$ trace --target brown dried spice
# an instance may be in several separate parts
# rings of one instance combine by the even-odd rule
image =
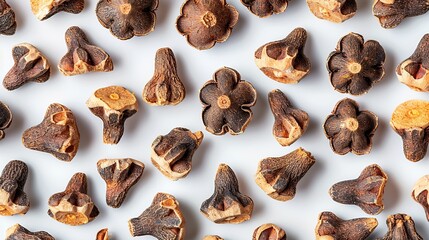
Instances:
[[[68,50],[66,54],[61,60],[58,66],[61,73],[66,76],[70,76],[87,73],[88,72],[108,72],[113,70],[113,63],[110,57],[104,50],[99,47],[90,44],[84,32],[77,26],[73,26],[68,29],[65,34],[65,38]]]
[[[255,63],[264,74],[270,78],[281,83],[294,84],[298,83],[303,78],[307,75],[311,68],[311,64],[308,58],[304,54],[304,49],[307,38],[307,33],[305,29],[301,28],[295,28],[288,36],[282,40],[268,43],[260,47],[255,53]]]
[[[252,214],[254,204],[251,198],[240,193],[237,177],[231,168],[225,164],[220,164],[216,173],[214,194],[208,199],[202,203],[200,210],[203,215],[215,223],[221,224],[230,223],[237,224],[249,220]]]
[[[7,229],[6,233],[5,240],[55,240],[55,238],[48,233],[44,231],[32,232],[22,226],[18,224],[15,224],[15,225]]]
[[[378,126],[378,118],[374,113],[367,111],[360,111],[358,103],[351,99],[345,98],[337,103],[331,114],[327,118],[324,124],[324,128],[325,134],[329,140],[332,150],[339,155],[344,155],[350,152],[359,155],[367,154],[371,151],[372,145],[372,138]]]
[[[0,140],[2,140],[5,136],[5,129],[6,129],[10,126],[13,119],[13,117],[12,113],[10,109],[7,105],[0,101]]]
[[[163,193],[158,193],[154,198],[151,206],[144,211],[139,217],[130,219],[128,223],[130,232],[133,237],[140,236],[150,235],[160,240],[183,240],[185,233],[185,219],[179,207],[179,202],[171,195]]]
[[[226,41],[229,37],[233,28],[237,24],[239,17],[239,12],[231,5],[226,3],[226,0],[201,0],[197,1],[193,0],[186,0],[181,8],[180,16],[177,18],[176,25],[177,29],[181,35],[185,36],[189,44],[199,50],[204,50],[212,48],[217,43]]]
[[[173,51],[169,48],[162,48],[157,51],[155,59],[155,68],[154,75],[150,81],[145,85],[143,92],[143,100],[147,103],[151,105],[156,105],[160,106],[169,105],[176,105],[183,101],[185,97],[186,93],[185,88],[178,75],[177,70],[176,60]]]
[[[205,236],[202,240],[224,240],[224,239],[216,235],[209,235]]]
[[[45,20],[49,18],[57,13],[61,11],[76,14],[80,13],[84,8],[85,3],[84,0],[30,0],[31,8],[34,15],[40,20]]]
[[[202,141],[204,136],[202,132],[200,131],[193,133],[189,130],[185,128],[175,128],[163,137],[162,135],[157,137],[152,144],[151,148],[152,148],[151,160],[155,167],[165,176],[174,181],[185,177],[189,174],[192,168],[192,158]]]
[[[8,90],[13,90],[18,88],[24,84],[31,81],[39,83],[45,82],[49,79],[50,75],[50,65],[47,59],[37,48],[30,44],[26,43],[21,43],[21,44],[14,46],[12,50],[12,54],[14,61],[14,65],[9,71],[6,75],[3,81],[3,86]]]
[[[107,144],[117,144],[120,140],[124,132],[124,125],[126,120],[138,111],[138,103],[134,94],[125,88],[118,86],[108,86],[110,87],[101,88],[95,91],[93,95],[87,100],[86,104],[92,113],[98,117],[103,121],[103,142]]]
[[[7,4],[6,0],[0,0],[0,34],[7,35],[13,35],[16,31],[17,24],[16,21],[15,14],[12,8]]]
[[[429,191],[429,175],[424,176],[418,180],[413,189],[412,194],[412,198],[422,206],[425,212],[427,220],[429,221],[429,195],[428,197]]]
[[[385,53],[384,49],[377,41],[371,40],[364,42],[364,38],[360,35],[356,33],[350,33],[339,40],[336,50],[329,55],[327,62],[327,67],[330,77],[330,81],[335,90],[341,93],[349,93],[353,95],[361,95],[366,93],[371,89],[373,85],[381,80],[385,73],[384,69]]]
[[[384,237],[382,238],[376,239],[379,240],[423,240],[423,239],[416,231],[415,224],[411,216],[409,216],[405,214],[396,214],[394,215],[390,215],[386,221],[386,223],[388,227],[388,231]]]
[[[207,131],[216,135],[222,135],[228,132],[233,135],[237,135],[243,133],[252,119],[253,114],[250,108],[256,104],[257,97],[257,93],[254,87],[248,82],[242,80],[240,75],[235,69],[224,67],[215,72],[213,79],[206,82],[200,91],[200,100],[203,105],[202,119]]]
[[[23,145],[27,148],[38,151],[46,152],[51,154],[60,160],[69,162],[74,158],[78,150],[80,140],[80,136],[76,122],[76,120],[71,110],[61,104],[55,103],[48,106],[43,121],[39,124],[24,131],[22,138]]]
[[[262,190],[272,198],[281,201],[287,201],[294,198],[296,191],[296,187],[298,183],[315,163],[315,160],[311,153],[306,151],[302,148],[299,148],[294,151],[282,157],[272,157],[264,159],[259,162],[255,181]]]
[[[429,34],[425,34],[422,38],[413,54],[407,59],[398,65],[396,72],[399,81],[416,91],[429,92],[429,54],[428,56],[429,48]]]
[[[112,34],[119,39],[126,40],[136,36],[144,36],[155,30],[156,16],[155,12],[158,8],[159,0],[100,0],[96,7],[96,14],[98,19],[102,26],[109,29]]]
[[[390,124],[394,131],[400,135],[403,141],[403,150],[406,158],[411,161],[416,162],[422,160],[426,154],[429,142],[429,102],[421,100],[410,100],[399,105],[395,110],[391,117]]]
[[[124,159],[102,159],[97,162],[97,169],[100,175],[106,183],[107,187],[106,194],[106,204],[114,208],[119,208],[122,204],[125,199],[129,189],[139,181],[143,173],[145,166],[142,162],[129,158]]]
[[[287,238],[286,232],[282,229],[274,224],[270,223],[266,224],[264,224],[255,229],[252,240],[286,240]]]
[[[368,166],[361,172],[360,176],[356,179],[344,181],[334,184],[329,191],[330,195],[334,201],[344,204],[351,204],[359,206],[366,214],[377,215],[384,209],[383,199],[384,189],[388,179],[387,174],[378,165],[374,164],[369,166]]]
[[[99,212],[97,208],[89,195],[87,195],[87,176],[83,173],[77,173],[72,176],[64,192],[60,192],[55,194],[50,197],[48,202],[49,206],[48,215],[57,221],[68,225],[75,226],[86,224],[92,221],[98,216]]]
[[[374,16],[378,18],[380,23],[383,28],[394,28],[398,26],[405,18],[410,17],[421,15],[429,11],[429,5],[427,4],[427,0],[375,0],[373,4],[373,12]]]
[[[28,173],[28,169],[27,165],[23,162],[18,160],[13,160],[8,163],[4,168],[0,177],[0,215],[5,216],[10,216],[18,214],[26,214],[30,207],[30,201],[24,191],[24,187],[27,179]]]
[[[332,212],[322,212],[319,216],[317,225],[315,230],[316,240],[334,239],[343,240],[363,240],[367,239],[369,235],[373,232],[378,225],[378,222],[376,218],[359,218],[348,220],[344,220],[338,217]]]
[[[293,107],[289,101],[285,94],[278,89],[269,92],[268,98],[272,113],[273,113],[275,120],[273,128],[273,134],[278,142],[283,146],[289,146],[301,137],[305,132],[309,124],[309,118],[308,114],[304,111]]]
[[[106,227],[105,229],[101,229],[97,234],[96,236],[96,240],[109,240],[108,230]]]
[[[242,4],[248,8],[252,13],[259,17],[263,18],[268,17],[274,14],[278,14],[284,12],[286,9],[288,5],[289,0],[273,0],[269,1],[265,0],[241,0]]]
[[[307,0],[307,3],[311,12],[317,17],[321,19],[327,20],[336,23],[340,23],[345,21],[353,17],[356,13],[357,9],[357,5],[355,0]]]

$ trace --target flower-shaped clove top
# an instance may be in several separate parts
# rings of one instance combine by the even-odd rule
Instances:
[[[200,50],[204,50],[212,48],[217,42],[223,42],[227,40],[231,33],[239,18],[239,13],[232,5],[227,4],[225,0],[186,0],[181,9],[181,13],[176,22],[177,29],[181,35],[186,36],[188,43],[192,46]]]
[[[225,67],[216,71],[213,77],[213,80],[207,81],[200,91],[200,101],[202,102],[203,106],[202,118],[207,131],[216,135],[222,135],[228,132],[233,135],[237,135],[244,132],[252,117],[252,112],[250,108],[255,105],[257,98],[257,93],[253,86],[248,82],[241,80],[240,74],[233,69]]]
[[[328,58],[327,63],[331,83],[335,90],[342,93],[349,93],[353,95],[361,95],[367,93],[373,85],[375,83],[381,80],[385,73],[384,69],[385,53],[383,48],[377,41],[371,40],[364,42],[364,38],[360,35],[356,33],[350,33],[339,40],[336,51],[332,52]]]

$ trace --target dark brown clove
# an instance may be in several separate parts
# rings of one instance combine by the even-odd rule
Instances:
[[[12,113],[10,109],[7,105],[0,101],[0,140],[2,140],[5,136],[5,130],[10,127],[11,123],[12,123],[13,117]]]
[[[377,17],[380,23],[383,28],[394,28],[398,26],[405,18],[410,17],[418,16],[423,14],[429,11],[429,4],[427,4],[427,0],[375,0],[373,4],[373,13],[375,17]]]
[[[106,227],[105,229],[101,229],[97,234],[96,236],[96,240],[109,240],[108,230]]]
[[[283,12],[287,9],[289,0],[278,0],[274,1],[260,0],[241,0],[242,4],[248,8],[250,12],[261,18],[269,17],[270,16],[274,14],[279,14]]]
[[[412,198],[422,206],[425,212],[427,220],[429,221],[429,195],[428,197],[429,191],[429,175],[424,176],[418,180],[413,189],[412,194]]]
[[[28,169],[27,165],[23,162],[18,160],[13,160],[8,163],[4,168],[0,177],[0,215],[5,216],[10,216],[18,214],[26,214],[30,207],[30,201],[27,195],[24,191],[24,187],[27,179],[28,173]]]
[[[7,4],[6,0],[0,0],[0,34],[7,35],[13,35],[16,31],[17,24],[16,21],[15,14],[13,10],[10,6],[11,5]]]
[[[49,18],[57,13],[62,11],[70,13],[77,14],[81,12],[84,8],[85,3],[84,0],[30,0],[31,5],[31,9],[34,15],[40,20],[45,20]]]
[[[271,223],[267,223],[269,224],[264,224],[255,229],[252,240],[286,240],[287,238],[286,232],[282,229],[276,225]]]
[[[423,238],[417,233],[413,219],[409,216],[405,214],[397,214],[393,215],[390,215],[386,221],[386,223],[388,227],[388,231],[384,237],[383,238],[379,238],[376,240],[423,240]]]
[[[7,229],[6,234],[5,240],[55,240],[55,238],[48,233],[44,231],[32,232],[22,226],[18,224],[15,224],[15,225]]]

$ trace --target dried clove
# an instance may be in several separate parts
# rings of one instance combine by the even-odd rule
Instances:
[[[275,120],[273,128],[273,134],[277,141],[283,146],[289,146],[301,137],[305,132],[309,124],[309,118],[308,114],[304,111],[293,107],[284,93],[277,89],[269,92],[268,98],[272,113],[273,113]]]
[[[162,135],[157,137],[152,144],[151,148],[152,148],[151,160],[155,167],[165,176],[172,180],[177,180],[186,177],[192,169],[192,158],[196,150],[197,150],[203,139],[204,134],[200,131],[193,133],[189,130],[185,128],[175,128],[163,137]]]
[[[72,176],[64,192],[60,192],[55,194],[50,197],[48,202],[49,206],[48,215],[57,221],[68,225],[75,226],[86,224],[90,222],[98,216],[99,212],[97,208],[89,195],[87,195],[87,176],[83,173],[77,173]]]
[[[103,121],[103,142],[107,144],[117,144],[120,140],[124,132],[124,125],[126,120],[138,111],[138,103],[134,94],[125,88],[120,86],[108,86],[110,87],[101,88],[95,91],[91,97],[87,100],[86,104],[92,113],[98,117]]]
[[[140,179],[143,173],[145,166],[142,162],[129,158],[124,159],[102,159],[97,162],[97,169],[100,175],[106,183],[107,187],[106,194],[106,204],[114,208],[119,208],[122,204],[130,188],[137,183]]]
[[[209,235],[205,236],[202,240],[224,240],[224,239],[216,235]]]
[[[388,179],[388,177],[384,171],[378,165],[374,164],[369,166],[368,166],[361,172],[360,176],[356,179],[344,181],[334,184],[329,191],[330,195],[334,201],[344,204],[351,204],[359,206],[366,214],[377,215],[384,209],[383,199],[384,189]]]
[[[412,198],[421,205],[424,209],[426,216],[426,217],[429,222],[429,200],[428,196],[429,192],[429,175],[424,176],[418,180],[413,189],[412,194]]]
[[[18,214],[26,214],[30,207],[30,201],[27,195],[24,191],[24,187],[27,179],[28,173],[28,169],[27,165],[23,162],[18,160],[13,160],[8,163],[4,168],[0,177],[0,215],[5,216],[10,216]]]
[[[150,207],[145,210],[139,217],[130,219],[128,223],[130,232],[133,237],[140,236],[150,235],[160,240],[183,240],[185,233],[185,219],[179,207],[179,202],[171,195],[163,193],[157,193]]]
[[[12,51],[12,55],[14,60],[14,65],[6,75],[3,81],[3,86],[8,90],[14,90],[20,87],[24,84],[31,81],[39,83],[45,82],[49,79],[50,75],[50,65],[47,59],[37,48],[30,44],[26,43],[22,43],[13,47]]]
[[[336,23],[340,23],[345,21],[351,18],[356,14],[357,8],[356,0],[307,0],[307,3],[311,12],[317,17],[321,19],[327,20]]]
[[[17,24],[16,21],[15,14],[12,8],[7,4],[6,0],[0,0],[0,34],[7,35],[13,35],[16,31]]]
[[[39,124],[24,131],[22,137],[22,141],[25,147],[33,150],[45,152],[51,154],[60,160],[69,162],[74,158],[78,150],[80,138],[80,135],[77,127],[75,118],[71,110],[61,104],[55,103],[49,106],[45,114],[43,121]]]
[[[40,20],[45,20],[49,18],[57,13],[62,11],[74,14],[80,13],[84,8],[85,3],[84,0],[30,0],[31,8],[34,15]]]
[[[252,214],[254,204],[251,198],[240,193],[238,181],[236,176],[232,169],[227,164],[220,164],[216,173],[214,194],[208,199],[202,203],[200,210],[203,215],[215,223],[221,224],[230,223],[237,224],[249,220]]]
[[[48,233],[44,231],[32,232],[22,226],[18,224],[15,224],[15,225],[7,229],[6,234],[5,240],[55,240],[55,238]]]
[[[274,80],[282,83],[293,84],[300,82],[300,80],[306,76],[310,70],[311,64],[308,58],[304,54],[304,49],[307,39],[307,33],[305,29],[301,28],[295,28],[288,36],[282,40],[268,43],[260,47],[255,53],[255,62],[258,67],[265,75]]]
[[[0,101],[0,140],[2,140],[5,136],[5,129],[9,128],[13,119],[13,117],[12,113],[10,109],[7,105]]]
[[[60,61],[58,67],[61,73],[66,76],[70,76],[87,73],[88,72],[108,72],[113,70],[113,63],[109,55],[102,49],[94,45],[91,45],[84,32],[77,26],[73,26],[68,29],[65,34],[65,38],[68,50],[66,54]]]
[[[282,229],[276,225],[271,223],[267,223],[269,224],[264,224],[255,229],[252,240],[286,240],[287,238],[286,232]]]
[[[101,229],[97,234],[96,236],[96,240],[109,240],[108,230],[106,227],[105,229]]]
[[[390,215],[386,221],[386,223],[388,227],[388,231],[384,237],[376,240],[423,240],[423,238],[417,233],[413,219],[409,216],[405,214],[397,214],[393,215]]]
[[[406,158],[411,161],[414,162],[420,161],[426,155],[429,142],[429,102],[421,100],[410,100],[399,105],[395,110],[391,117],[390,124],[394,131],[400,135],[403,141],[403,150]]]
[[[378,225],[378,222],[376,218],[359,218],[348,220],[344,220],[338,217],[332,212],[322,212],[319,216],[317,225],[315,230],[316,240],[334,239],[343,240],[363,240],[367,239],[369,235],[373,232]]]
[[[185,97],[186,93],[185,88],[178,75],[177,70],[176,60],[173,51],[169,48],[162,48],[157,51],[155,61],[155,69],[154,74],[152,78],[146,85],[143,91],[143,100],[147,103],[151,105],[156,105],[160,106],[169,105],[176,105],[183,101]]]
[[[311,153],[306,151],[302,148],[299,148],[294,151],[282,157],[272,157],[264,159],[259,162],[255,181],[262,190],[272,198],[281,201],[287,201],[294,198],[296,191],[296,187],[298,183],[315,163],[315,160]]]
[[[288,6],[288,4],[289,0],[277,0],[273,1],[261,0],[241,0],[242,4],[248,8],[250,12],[259,17],[262,18],[268,17],[274,14],[278,14],[284,12]]]
[[[426,0],[375,0],[373,4],[373,13],[375,17],[377,17],[380,23],[383,28],[394,28],[398,26],[405,18],[410,17],[418,16],[423,14],[429,11],[429,6]]]

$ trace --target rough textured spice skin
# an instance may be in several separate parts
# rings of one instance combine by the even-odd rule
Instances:
[[[84,0],[30,0],[31,8],[34,15],[40,20],[45,20],[49,18],[57,13],[62,11],[70,13],[77,14],[81,12],[84,8],[85,3]]]
[[[10,109],[7,105],[0,101],[0,142],[5,136],[5,129],[6,129],[11,125],[13,118],[13,117],[12,113]]]
[[[257,93],[252,84],[246,81],[242,80],[240,74],[235,70],[230,68],[224,67],[215,72],[213,79],[206,82],[200,91],[199,97],[203,107],[202,118],[207,131],[216,135],[222,135],[228,132],[233,135],[237,135],[243,133],[252,119],[253,114],[250,108],[255,105],[257,100]]]
[[[399,81],[416,91],[429,92],[429,34],[425,34],[422,38],[413,54],[407,59],[398,65],[396,72]]]
[[[60,192],[55,194],[50,197],[48,202],[49,206],[48,215],[57,221],[68,225],[75,226],[86,224],[91,221],[97,217],[99,213],[98,209],[93,202],[91,198],[87,193],[87,176],[83,173],[77,173],[72,176],[64,192]]]
[[[60,160],[69,162],[74,158],[78,150],[80,138],[80,136],[76,122],[76,120],[71,110],[64,106],[58,103],[53,103],[48,107],[43,120],[41,123],[24,131],[22,138],[23,145],[27,148],[38,151],[46,152],[51,154]]]
[[[265,75],[274,80],[282,83],[295,84],[307,75],[310,70],[311,66],[310,60],[304,55],[304,49],[307,39],[307,33],[305,29],[301,28],[295,28],[288,36],[282,40],[268,43],[260,47],[255,53],[255,62],[258,67]]]
[[[273,0],[269,1],[265,0],[241,0],[242,4],[248,8],[250,12],[251,12],[255,15],[262,18],[268,17],[274,14],[278,14],[284,12],[286,9],[288,5],[289,0]]]
[[[151,206],[144,211],[139,217],[130,219],[128,223],[130,232],[133,237],[140,236],[150,235],[160,240],[183,240],[185,235],[185,220],[179,206],[179,202],[171,195],[163,193],[158,193],[154,198]]]
[[[391,117],[390,124],[394,131],[400,135],[403,141],[403,150],[406,158],[411,161],[414,162],[420,161],[426,155],[429,142],[429,102],[421,100],[410,100],[399,105],[395,110]]]
[[[159,106],[170,105],[176,105],[183,101],[184,97],[185,99],[186,92],[185,88],[178,75],[177,70],[177,66],[175,57],[173,51],[169,48],[162,48],[157,51],[155,59],[155,69],[154,74],[152,78],[145,86],[143,93],[143,100],[147,103],[151,105]]]
[[[202,141],[204,136],[202,132],[200,131],[193,133],[189,130],[185,128],[175,128],[166,135],[157,137],[152,144],[151,148],[152,150],[151,161],[160,172],[171,180],[177,180],[186,177],[190,172],[192,168],[192,158]]]
[[[252,214],[254,204],[251,198],[240,193],[237,177],[231,168],[225,164],[220,164],[216,173],[214,194],[208,199],[202,203],[200,210],[203,215],[215,223],[222,224],[228,223],[233,224],[237,224],[249,220]]]
[[[155,30],[156,16],[155,12],[158,8],[159,0],[100,0],[96,7],[96,14],[98,19],[102,26],[110,30],[111,34],[121,40],[126,40],[136,36],[144,36]]]
[[[208,235],[204,237],[203,240],[224,240],[224,239],[216,235]]]
[[[280,145],[285,146],[289,146],[297,140],[304,134],[307,129],[310,120],[308,114],[304,111],[293,107],[289,101],[285,94],[278,89],[269,92],[268,99],[270,106],[271,110],[274,116],[275,120],[273,127],[273,134],[276,139]]]
[[[429,192],[429,175],[424,176],[418,180],[414,187],[411,195],[414,200],[420,204],[423,208],[425,212],[427,220],[429,221],[429,200],[428,196]]]
[[[15,224],[15,225],[7,229],[6,232],[5,240],[55,240],[55,238],[48,233],[44,231],[32,232],[22,226],[18,224]]]
[[[259,162],[255,181],[262,190],[272,198],[281,201],[287,201],[294,198],[296,191],[296,187],[298,183],[315,163],[314,157],[308,152],[301,148],[299,148],[294,151],[282,157],[272,157],[264,159]]]
[[[108,72],[113,70],[113,63],[109,55],[101,48],[91,44],[87,38],[84,32],[77,26],[73,26],[68,29],[65,34],[65,38],[68,50],[64,57],[61,60],[58,67],[61,73],[66,76],[70,76],[87,73],[88,72]]]
[[[315,231],[316,240],[336,239],[341,240],[364,240],[368,238],[378,225],[378,222],[376,218],[359,218],[348,220],[344,220],[338,217],[332,212],[322,212],[319,216],[317,225]]]
[[[7,35],[12,35],[15,33],[17,25],[15,17],[15,14],[12,8],[7,4],[6,0],[0,0],[0,34]]]
[[[311,12],[317,17],[321,19],[327,20],[336,23],[340,23],[345,21],[353,17],[357,10],[357,5],[355,0],[307,0],[307,3]]]
[[[334,201],[344,204],[351,204],[359,206],[366,214],[377,215],[384,209],[383,199],[384,189],[388,179],[387,174],[378,165],[374,164],[365,168],[357,179],[344,181],[334,184],[329,191],[330,195]]]
[[[101,229],[97,234],[96,236],[96,240],[109,240],[108,230],[106,227],[105,229]]]
[[[286,240],[287,238],[286,232],[282,229],[276,225],[271,223],[267,223],[269,224],[264,224],[255,229],[252,240]]]
[[[209,1],[205,0],[201,1],[190,0],[186,0],[181,8],[180,15],[177,19],[176,24],[177,29],[180,34],[186,37],[188,43],[195,48],[199,50],[204,50],[212,48],[217,43],[225,42],[231,34],[233,27],[237,24],[239,17],[238,11],[224,0],[213,0]]]
[[[92,113],[103,121],[103,142],[107,144],[117,144],[120,140],[124,132],[124,125],[126,120],[138,111],[138,103],[134,94],[125,88],[120,86],[108,86],[110,87],[101,88],[95,91],[93,95],[87,100],[86,104]]]
[[[386,221],[386,223],[388,227],[388,231],[384,237],[376,240],[423,240],[423,238],[417,233],[413,219],[409,216],[405,214],[397,214],[393,215],[390,215]]]
[[[30,201],[27,195],[24,191],[24,187],[27,179],[28,173],[28,169],[27,165],[23,162],[18,160],[13,160],[8,163],[4,168],[0,177],[0,215],[5,216],[10,216],[18,214],[26,214],[30,207]]]
[[[332,112],[325,121],[324,126],[325,135],[329,139],[332,150],[337,154],[344,155],[351,152],[357,155],[361,155],[368,154],[372,148],[372,138],[378,127],[378,117],[373,113],[369,111],[360,111],[358,103],[351,99],[345,98],[337,103]]]
[[[12,51],[12,55],[14,60],[14,65],[9,71],[6,75],[3,81],[3,86],[8,90],[14,90],[18,88],[24,84],[31,81],[40,83],[45,82],[49,79],[50,75],[50,65],[46,57],[35,47],[30,44],[26,43],[22,43],[13,47]]]
[[[144,171],[145,165],[139,161],[129,158],[124,159],[102,159],[97,162],[97,169],[100,175],[106,183],[107,187],[106,194],[106,204],[114,208],[119,208],[122,204],[126,197],[127,193],[131,187],[137,183],[140,179]]]
[[[383,28],[394,28],[398,26],[405,18],[410,17],[421,15],[429,11],[429,5],[426,0],[375,0],[373,6],[373,12],[374,16],[378,18],[380,23]]]
[[[348,93],[354,95],[361,95],[366,93],[371,89],[373,85],[381,80],[385,73],[384,69],[385,53],[384,49],[377,41],[371,40],[364,42],[364,38],[360,35],[356,33],[350,33],[339,40],[335,52],[334,50],[329,56],[327,62],[327,67],[330,77],[330,81],[335,90],[341,93]]]

